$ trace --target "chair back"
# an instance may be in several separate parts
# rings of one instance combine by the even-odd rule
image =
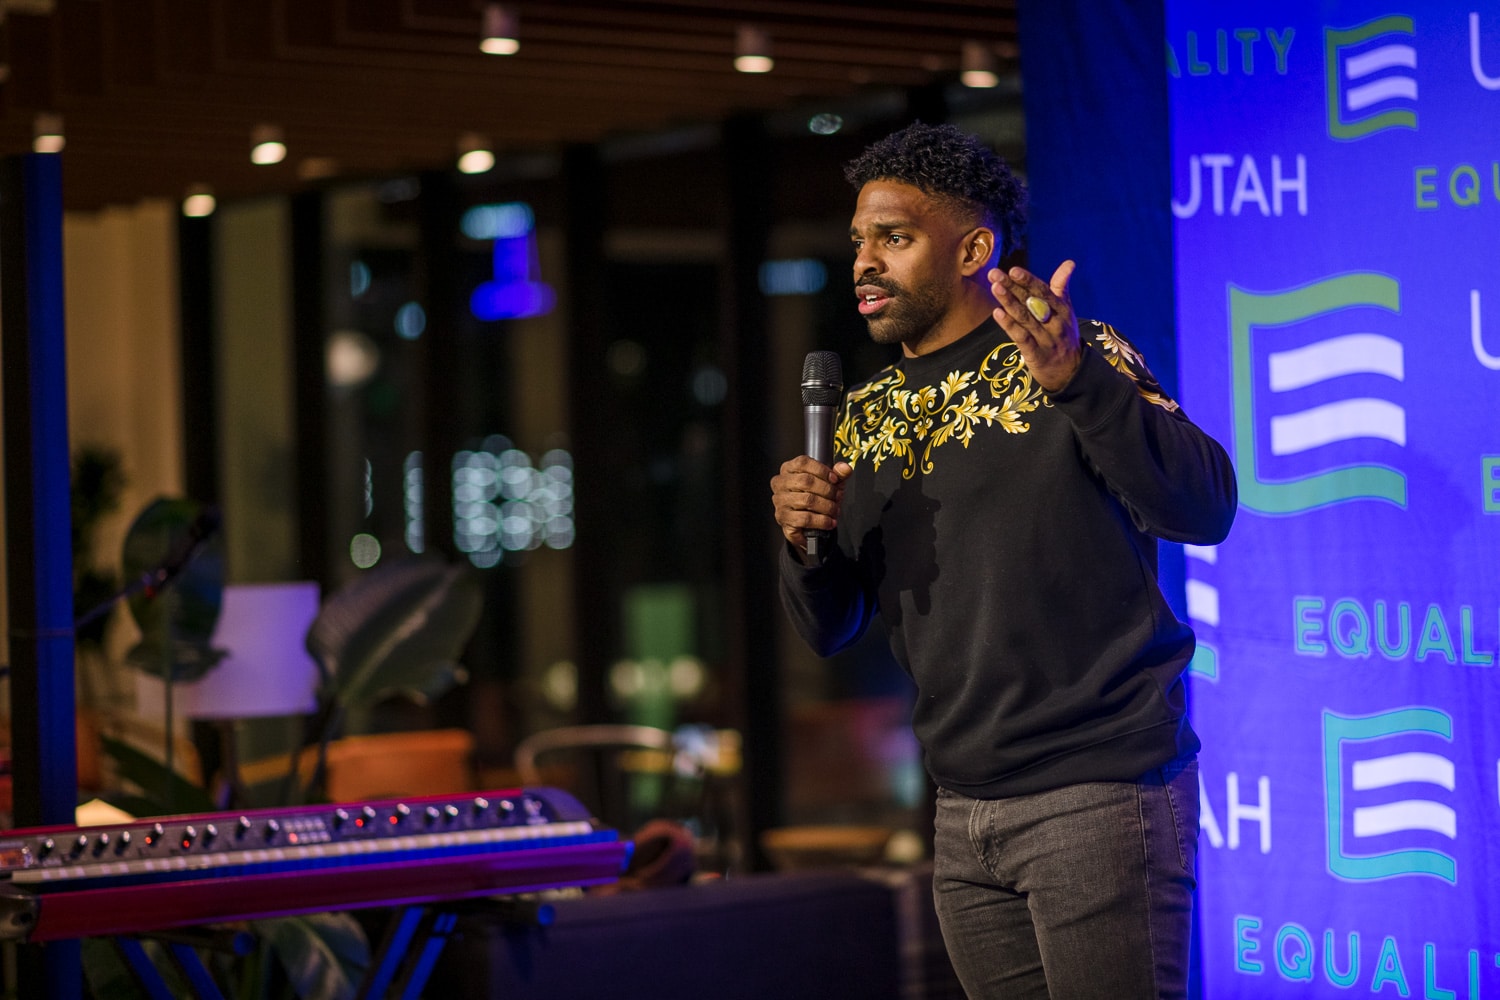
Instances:
[[[624,724],[599,724],[560,727],[536,733],[521,740],[514,753],[514,764],[523,784],[560,787],[574,794],[603,822],[629,835],[653,818],[690,819],[701,811],[705,773],[699,759],[680,748],[672,732],[651,726]]]

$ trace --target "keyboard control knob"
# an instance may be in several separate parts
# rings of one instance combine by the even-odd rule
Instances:
[[[116,841],[115,848],[116,855],[123,855],[132,841],[132,834],[128,831],[122,831]]]
[[[83,853],[88,844],[88,837],[84,835],[79,835],[71,844],[69,851],[69,858],[77,858]]]
[[[476,816],[481,815],[489,808],[489,801],[482,796],[475,797],[472,803],[472,807],[473,811]]]
[[[216,826],[211,823],[204,827],[202,838],[202,843],[205,848],[210,846],[218,838],[218,832]]]
[[[98,835],[95,841],[93,849],[93,855],[97,857],[103,854],[108,847],[111,839],[109,833],[103,832]]]
[[[45,858],[51,855],[56,849],[56,843],[51,837],[42,839],[38,846],[38,858]]]
[[[342,808],[339,808],[334,811],[332,819],[332,826],[335,831],[341,830],[348,822],[350,818],[348,811]]]
[[[247,816],[241,815],[235,823],[234,835],[236,840],[242,840],[249,832],[252,826],[252,822]]]
[[[181,847],[185,850],[190,850],[198,835],[196,828],[190,825],[183,828],[181,839]]]
[[[267,842],[271,842],[281,830],[281,824],[275,818],[267,820],[263,828],[263,837]]]
[[[450,822],[456,820],[460,814],[459,810],[456,806],[449,804],[443,808],[443,814],[446,820]]]
[[[428,806],[424,811],[425,822],[429,826],[435,825],[442,815],[441,811],[435,806]]]
[[[409,817],[411,809],[403,803],[398,803],[392,811],[390,818],[391,825],[399,825]]]

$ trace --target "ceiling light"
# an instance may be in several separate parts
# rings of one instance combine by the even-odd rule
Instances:
[[[54,154],[62,152],[65,145],[62,116],[54,113],[43,112],[37,114],[34,123],[33,151],[37,153]]]
[[[975,41],[965,41],[962,47],[960,80],[966,86],[972,88],[993,88],[1000,84],[993,52],[983,44]]]
[[[190,187],[181,205],[182,214],[187,217],[200,218],[211,215],[216,210],[216,200],[211,187],[202,184]]]
[[[278,126],[262,124],[255,127],[251,135],[252,148],[250,156],[252,163],[259,165],[269,165],[281,162],[285,157],[287,152],[282,131]]]
[[[735,67],[738,71],[746,73],[769,73],[774,67],[769,36],[764,30],[748,25],[741,25],[737,30]]]
[[[518,25],[518,16],[513,9],[499,3],[488,3],[483,7],[480,49],[484,53],[494,55],[512,55],[519,51]]]
[[[458,143],[458,152],[457,169],[464,174],[477,174],[486,172],[494,167],[495,158],[487,138],[479,133],[470,132],[462,134]]]

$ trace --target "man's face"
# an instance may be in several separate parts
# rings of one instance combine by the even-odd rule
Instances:
[[[866,183],[860,190],[849,234],[856,252],[853,275],[859,312],[866,318],[871,337],[876,343],[913,345],[929,334],[947,314],[963,282],[959,268],[964,235],[969,231],[955,215],[953,208],[911,185],[896,181],[879,180]]]

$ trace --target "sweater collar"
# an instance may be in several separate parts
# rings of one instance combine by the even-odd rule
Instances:
[[[978,345],[991,345],[996,339],[1009,340],[991,315],[968,333],[935,351],[916,357],[907,357],[904,352],[897,363],[897,367],[913,376],[934,370],[946,373],[954,367],[956,361],[970,352]]]

